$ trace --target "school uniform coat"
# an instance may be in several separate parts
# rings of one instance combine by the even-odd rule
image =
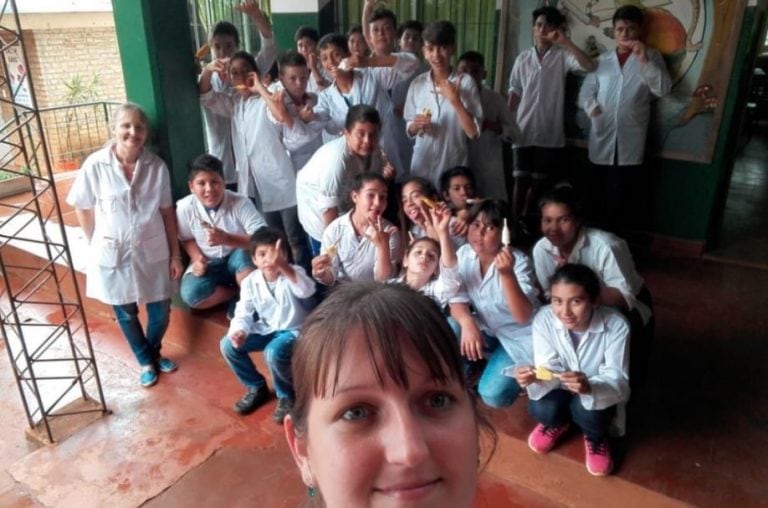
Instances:
[[[175,291],[175,285],[170,277],[170,259],[169,242],[160,210],[173,208],[168,169],[166,164],[157,156],[144,148],[137,159],[132,182],[127,180],[110,144],[92,154],[86,159],[73,184],[66,202],[75,208],[94,211],[94,230],[88,253],[86,295],[111,305],[122,305],[132,303],[152,303],[170,298]]]
[[[647,48],[647,63],[641,63],[634,54],[630,54],[622,69],[616,51],[605,52],[599,57],[597,70],[585,77],[579,96],[579,103],[589,116],[598,107],[602,108],[602,113],[591,118],[591,127],[589,137],[589,159],[593,164],[608,165],[614,164],[614,155],[618,165],[638,165],[643,163],[652,100],[670,92],[671,80],[661,55],[652,48]]]

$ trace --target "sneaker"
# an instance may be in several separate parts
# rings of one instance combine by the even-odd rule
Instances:
[[[152,386],[156,384],[158,380],[157,372],[153,366],[144,366],[140,375],[140,382],[141,386],[147,388]]]
[[[586,467],[589,473],[595,476],[605,476],[610,474],[613,468],[613,464],[610,452],[610,448],[607,439],[597,442],[590,441],[585,435],[584,439],[586,460],[585,461]]]
[[[558,440],[569,428],[571,424],[567,424],[556,426],[548,426],[538,423],[529,436],[528,441],[528,445],[531,450],[540,454],[545,454],[554,448]]]
[[[239,299],[239,296],[232,298],[228,303],[226,314],[227,319],[231,321],[234,317],[237,303]]]
[[[279,398],[272,417],[275,422],[282,425],[285,416],[289,414],[293,406],[293,400],[288,398]]]
[[[157,365],[160,372],[165,373],[170,373],[176,371],[178,367],[176,363],[169,359],[164,357],[160,357],[157,361]]]
[[[268,387],[264,385],[258,388],[249,388],[248,392],[234,405],[234,409],[238,414],[245,415],[251,413],[270,399],[270,393]]]

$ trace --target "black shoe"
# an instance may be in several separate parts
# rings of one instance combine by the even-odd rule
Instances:
[[[282,425],[285,416],[289,414],[293,406],[293,400],[286,398],[279,398],[272,417],[275,422]]]
[[[234,405],[234,409],[238,414],[245,415],[251,413],[270,399],[271,394],[267,386],[265,385],[258,388],[250,388],[246,394],[237,402]]]

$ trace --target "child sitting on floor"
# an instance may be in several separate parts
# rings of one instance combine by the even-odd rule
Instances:
[[[291,374],[291,356],[294,344],[307,312],[301,300],[311,297],[315,291],[315,285],[300,266],[290,264],[286,238],[281,231],[271,228],[262,228],[252,235],[249,249],[257,269],[242,281],[241,296],[227,334],[219,343],[222,354],[240,382],[249,390],[233,407],[238,414],[249,414],[267,401],[270,395],[264,376],[258,372],[248,353],[255,351],[264,351],[265,361],[271,374],[278,402],[272,418],[279,424],[292,407],[294,397]],[[254,320],[254,312],[258,313],[258,320]]]
[[[233,299],[238,294],[238,284],[255,269],[247,252],[250,235],[267,224],[249,199],[226,189],[222,162],[214,156],[205,154],[194,159],[188,174],[190,194],[178,201],[176,211],[179,241],[190,259],[190,263],[181,281],[180,296],[186,304],[195,309],[207,309]]]
[[[548,453],[573,422],[583,431],[587,469],[591,475],[602,476],[610,474],[613,466],[607,438],[609,426],[618,409],[628,400],[630,391],[628,374],[629,352],[628,348],[629,328],[621,315],[615,310],[599,305],[600,283],[595,273],[585,265],[565,264],[559,268],[550,279],[551,305],[543,307],[533,321],[533,342],[534,364],[539,367],[521,366],[515,369],[515,376],[519,385],[528,389],[530,415],[538,422],[528,439],[529,446],[535,453]]]

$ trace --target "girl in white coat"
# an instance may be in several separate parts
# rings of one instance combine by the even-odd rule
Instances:
[[[537,314],[533,323],[533,343],[534,365],[521,366],[515,369],[515,376],[519,385],[528,389],[530,414],[538,423],[528,439],[529,447],[537,453],[548,453],[573,422],[583,431],[587,469],[592,475],[601,476],[609,474],[613,467],[607,438],[610,424],[616,413],[629,399],[629,328],[621,315],[608,307],[600,306],[600,283],[595,273],[585,265],[567,264],[560,267],[549,280],[552,294],[552,303]]]
[[[211,86],[211,78],[214,73],[226,71],[220,60],[209,63],[202,73],[199,84],[200,99],[203,106],[219,114],[232,117],[232,136],[238,175],[238,192],[256,199],[257,206],[269,225],[285,231],[295,258],[298,264],[307,263],[304,233],[299,224],[296,207],[296,173],[292,162],[281,141],[278,127],[269,120],[265,102],[260,95],[264,90],[254,58],[247,52],[239,51],[229,60],[229,70],[235,93],[230,94],[214,91]]]
[[[149,126],[147,115],[135,104],[122,104],[114,115],[114,139],[86,159],[72,186],[66,202],[74,207],[81,227],[91,247],[92,262],[87,263],[87,295],[113,306],[118,322],[142,370],[139,383],[146,387],[154,385],[158,378],[157,371],[171,372],[177,369],[174,362],[160,355],[161,342],[169,322],[171,297],[175,290],[175,282],[183,272],[168,170],[161,159],[144,148]],[[148,319],[146,330],[142,329],[138,316],[139,303],[146,303]]]

